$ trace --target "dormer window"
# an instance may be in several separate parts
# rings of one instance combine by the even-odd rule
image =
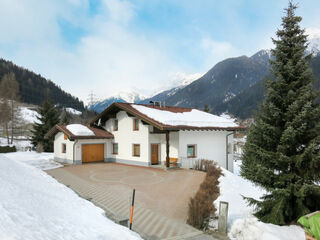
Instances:
[[[113,122],[113,129],[114,131],[118,131],[118,121],[116,118]]]
[[[133,119],[133,129],[134,131],[138,131],[139,129],[139,119]]]

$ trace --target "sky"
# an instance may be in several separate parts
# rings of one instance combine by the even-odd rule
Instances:
[[[271,39],[280,26],[285,7],[289,4],[287,0],[270,0],[266,1],[252,0],[130,0],[0,0],[0,57],[33,71],[51,80],[66,91],[86,102],[89,94],[93,92],[101,100],[121,91],[135,91],[147,96],[159,91],[173,86],[184,80],[197,78],[206,72],[217,63],[227,58],[245,55],[250,56],[262,49],[268,49],[273,47]],[[297,14],[303,17],[302,27],[320,32],[320,0],[299,0]]]

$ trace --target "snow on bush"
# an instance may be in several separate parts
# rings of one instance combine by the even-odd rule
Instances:
[[[79,197],[71,190],[40,170],[17,161],[8,159],[4,154],[0,154],[0,184],[1,188],[0,195],[0,239],[9,239],[22,240],[26,239],[39,240],[71,240],[75,239],[80,240],[112,240],[141,239],[139,235],[122,226],[116,224],[104,216],[103,210],[95,206],[91,203]]]
[[[238,126],[233,119],[229,119],[211,114],[198,110],[194,109],[189,112],[178,113],[174,113],[169,111],[161,110],[140,105],[132,105],[133,108],[153,119],[161,123],[166,125],[177,126],[181,125],[185,126],[204,127],[236,127]]]
[[[95,134],[87,127],[81,124],[70,124],[69,126],[68,124],[66,128],[73,134],[77,136],[94,136]]]

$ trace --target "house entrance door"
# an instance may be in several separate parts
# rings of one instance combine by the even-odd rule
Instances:
[[[159,164],[159,144],[151,144],[151,163],[152,165]]]

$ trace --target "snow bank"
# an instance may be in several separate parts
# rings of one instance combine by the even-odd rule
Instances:
[[[284,239],[291,240],[305,240],[305,235],[304,231],[301,227],[297,226],[279,226],[271,224],[267,224],[259,221],[256,218],[252,217],[251,218],[241,219],[235,221],[230,232],[229,231],[229,236],[231,239],[244,240],[286,240]]]
[[[228,222],[228,226],[230,227],[236,219],[246,218],[251,215],[254,210],[252,206],[248,206],[246,201],[244,200],[242,196],[251,197],[255,199],[259,199],[265,192],[264,190],[256,186],[251,182],[226,170],[227,169],[221,168],[224,175],[219,178],[220,194],[219,198],[214,202],[218,210],[219,202],[221,201],[225,201],[229,203]]]
[[[59,163],[54,161],[53,158],[53,153],[47,153],[27,152],[16,152],[12,153],[8,153],[3,155],[10,160],[14,160],[22,162],[40,169],[43,170],[55,169],[56,168],[62,167],[64,166]]]
[[[177,126],[181,125],[199,127],[236,127],[238,126],[232,119],[228,119],[211,114],[198,110],[194,109],[189,112],[178,113],[174,113],[169,111],[161,110],[140,105],[134,105],[133,103],[132,107],[151,118],[161,123],[166,125]]]
[[[25,122],[33,124],[34,123],[38,123],[40,122],[37,117],[39,116],[38,112],[34,110],[32,110],[26,107],[20,107],[20,110],[21,118],[24,119]]]
[[[81,124],[69,124],[71,125],[67,125],[66,128],[73,134],[77,136],[94,136],[95,134],[87,127]]]
[[[5,155],[0,154],[0,184],[1,188],[0,195],[0,239],[9,239],[22,240],[26,239],[39,240],[71,240],[75,239],[80,240],[112,240],[141,239],[138,234],[132,232],[126,228],[116,224],[104,216],[103,210],[95,206],[91,203],[79,197],[71,190],[40,170],[17,161],[8,159]]]
[[[247,205],[247,203],[242,196],[249,197],[256,199],[260,199],[261,196],[266,193],[264,190],[256,186],[251,182],[237,175],[240,173],[241,161],[237,161],[234,165],[236,175],[222,168],[222,171],[224,175],[219,178],[220,184],[220,197],[213,203],[218,207],[220,201],[226,201],[229,203],[228,222],[228,226],[229,232],[228,236],[232,239],[241,240],[304,240],[305,237],[303,229],[297,226],[279,226],[271,224],[266,224],[257,220],[252,214],[255,208]]]
[[[69,113],[76,115],[80,115],[83,113],[75,109],[71,108],[66,108],[66,111]]]

